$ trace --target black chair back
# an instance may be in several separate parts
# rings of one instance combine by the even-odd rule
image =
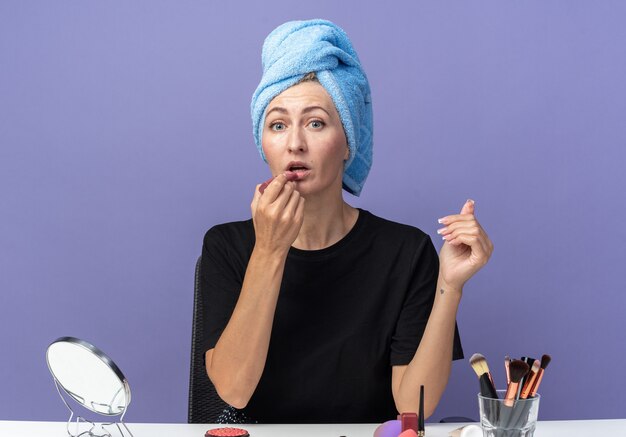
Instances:
[[[199,279],[200,271],[201,257],[199,257],[196,264],[195,270],[193,316],[189,392],[188,417],[188,423],[216,423],[218,417],[228,406],[219,396],[207,375],[202,347],[203,320],[203,303],[200,292],[200,283]]]

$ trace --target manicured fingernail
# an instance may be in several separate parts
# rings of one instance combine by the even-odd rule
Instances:
[[[443,234],[441,233],[444,232],[447,228],[445,227],[443,228],[441,228],[436,231],[438,235],[439,234]]]
[[[475,204],[475,201],[471,199],[469,199],[466,201],[472,203],[470,204]]]
[[[439,218],[438,221],[438,223],[443,224],[444,224],[444,220],[445,222],[444,218]]]

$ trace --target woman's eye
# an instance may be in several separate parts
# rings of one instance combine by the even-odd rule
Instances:
[[[270,124],[270,128],[275,131],[280,131],[284,130],[285,127],[283,123],[277,122]]]
[[[324,126],[324,123],[321,121],[317,120],[310,122],[311,127],[316,128],[320,128]]]

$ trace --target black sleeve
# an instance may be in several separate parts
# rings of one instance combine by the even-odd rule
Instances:
[[[232,248],[229,247],[228,240],[217,227],[213,227],[206,234],[204,239],[200,269],[200,292],[202,299],[204,320],[202,334],[204,351],[214,348],[229,320],[235,307],[241,290],[243,279],[243,274],[237,266]]]
[[[395,365],[407,365],[412,359],[418,347],[425,330],[428,319],[433,306],[439,270],[439,258],[431,239],[427,237],[421,247],[415,255],[415,259],[412,264],[413,270],[406,298],[396,325],[396,329],[392,338],[390,364]],[[455,329],[452,359],[456,360],[464,357],[457,326],[455,322]]]

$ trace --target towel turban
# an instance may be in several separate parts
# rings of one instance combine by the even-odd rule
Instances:
[[[315,72],[319,82],[330,95],[341,119],[350,151],[350,155],[344,166],[343,188],[354,196],[359,196],[372,164],[372,139],[373,133],[371,96],[369,84],[356,53],[346,33],[331,21],[317,19],[305,21],[293,21],[282,24],[271,32],[264,41],[262,52],[263,76],[252,97],[251,108],[254,138],[259,152],[267,163],[261,142],[266,109],[273,98],[288,88],[298,83],[307,73]]]

